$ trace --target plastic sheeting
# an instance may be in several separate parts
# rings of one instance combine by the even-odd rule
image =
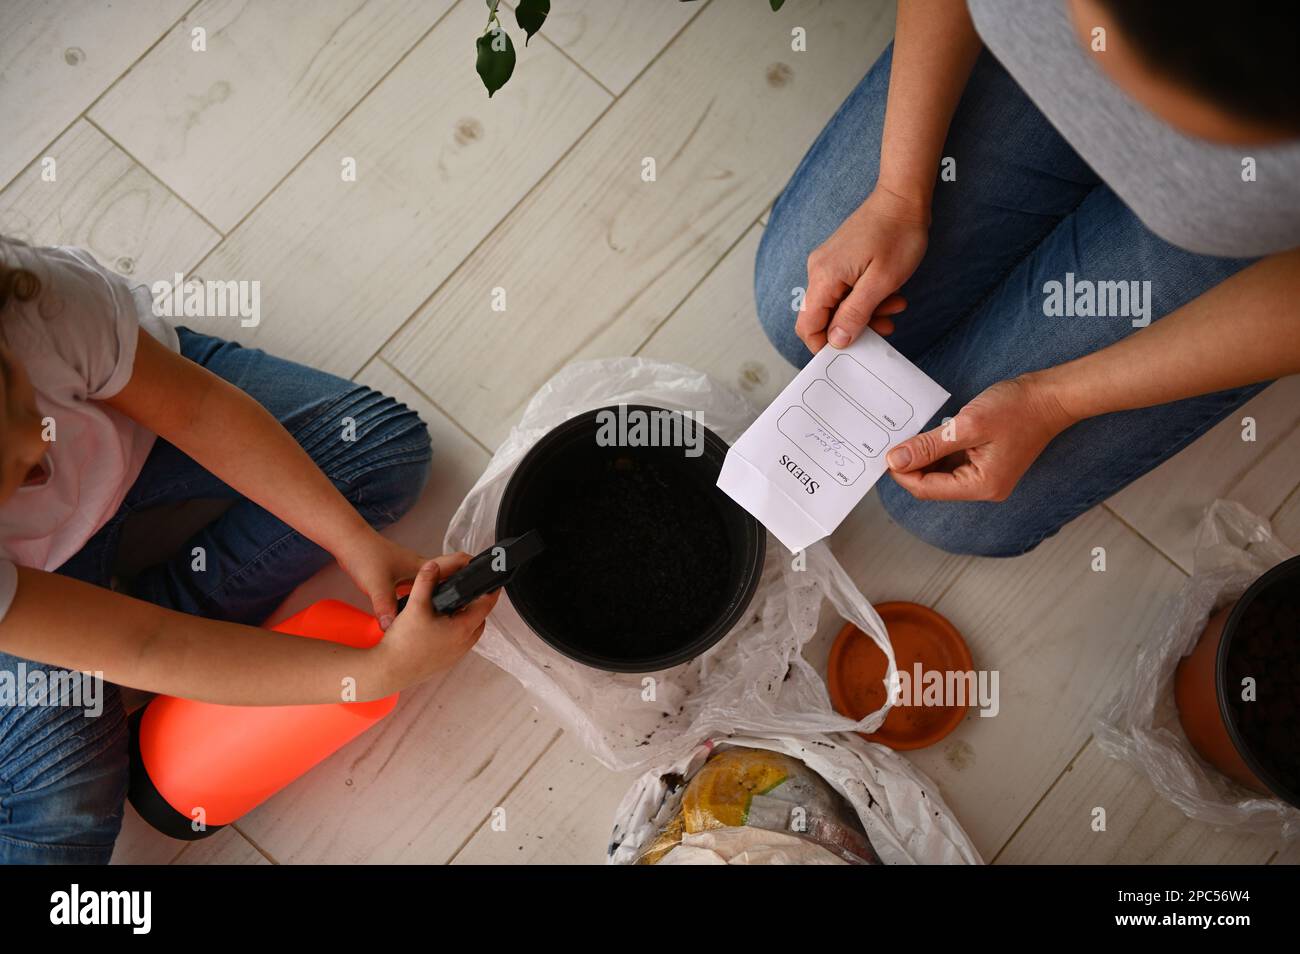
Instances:
[[[978,862],[978,854],[925,778],[893,751],[849,737],[847,742],[827,740],[824,733],[876,730],[883,721],[888,705],[856,722],[834,712],[824,682],[802,653],[826,607],[868,634],[889,658],[887,679],[895,673],[894,655],[881,619],[822,542],[811,547],[797,560],[769,535],[766,566],[746,617],[723,640],[698,658],[660,673],[626,675],[599,671],[570,660],[547,645],[524,624],[505,596],[499,602],[474,650],[514,676],[556,716],[598,760],[614,771],[641,770],[691,761],[707,741],[742,733],[751,745],[788,746],[814,755],[806,761],[855,803],[873,801],[892,823],[877,822],[872,844],[893,862]],[[643,404],[699,414],[706,427],[733,443],[757,415],[742,397],[689,367],[634,357],[578,362],[563,369],[538,391],[450,522],[445,551],[480,552],[494,543],[498,505],[512,472],[533,444],[557,425],[585,411],[621,404]]]
[[[882,621],[828,550],[820,543],[805,551],[805,569],[769,534],[765,568],[747,616],[717,645],[692,661],[659,673],[624,675],[595,670],[561,655],[535,635],[503,596],[474,649],[512,675],[544,702],[603,764],[614,770],[642,769],[682,757],[706,738],[737,731],[794,734],[876,729],[884,719],[886,706],[857,723],[834,712],[823,680],[800,652],[814,635],[824,604],[868,634],[888,656],[891,675],[895,660]],[[451,521],[445,541],[445,551],[479,552],[493,544],[499,502],[514,468],[537,440],[568,418],[596,408],[621,404],[644,404],[698,413],[705,425],[730,443],[753,421],[754,411],[744,399],[690,368],[634,357],[579,362],[563,369],[537,393]]]
[[[801,760],[851,803],[858,815],[882,864],[980,864],[979,854],[929,780],[897,752],[854,736],[796,738],[789,736],[735,736],[721,741],[725,744],[773,750]],[[710,740],[676,763],[647,772],[634,784],[617,809],[608,861],[615,864],[631,864],[678,810],[684,785],[711,755],[716,744]]]

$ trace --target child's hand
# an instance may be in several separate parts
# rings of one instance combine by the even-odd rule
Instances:
[[[375,654],[379,679],[386,695],[422,681],[436,672],[449,668],[469,650],[483,632],[485,619],[499,598],[499,590],[478,598],[460,611],[450,615],[434,614],[432,602],[433,591],[439,581],[464,567],[470,560],[469,554],[457,553],[429,560],[418,571],[406,605],[388,629],[382,641],[370,652]]]
[[[346,546],[345,552],[335,554],[338,561],[360,590],[370,598],[374,614],[383,630],[387,630],[397,613],[397,583],[414,579],[428,558],[387,539],[372,529],[367,529]]]

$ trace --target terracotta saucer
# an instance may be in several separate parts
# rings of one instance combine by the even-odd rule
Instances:
[[[920,662],[922,672],[970,671],[974,668],[969,649],[957,629],[945,618],[926,606],[908,602],[886,602],[875,607],[885,624],[894,651],[897,667],[909,684],[914,683],[915,664]],[[835,640],[829,656],[827,679],[831,700],[837,712],[858,720],[885,704],[887,659],[875,642],[853,624],[846,624]],[[912,750],[935,744],[958,726],[968,706],[903,705],[893,707],[876,733],[858,733],[868,740],[899,750]]]

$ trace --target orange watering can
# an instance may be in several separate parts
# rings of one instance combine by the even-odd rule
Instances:
[[[397,705],[397,692],[385,698],[367,702],[280,706],[228,706],[160,695],[130,717],[130,800],[137,812],[158,830],[174,838],[196,841],[236,820],[386,716]],[[520,566],[543,550],[540,533],[534,531],[498,542],[434,589],[433,602],[436,613],[454,613],[479,596],[503,586]],[[274,627],[275,631],[362,648],[374,647],[384,635],[374,617],[341,601],[323,599]]]

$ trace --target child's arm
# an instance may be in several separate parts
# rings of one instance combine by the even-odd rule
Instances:
[[[395,608],[394,583],[401,578],[416,578],[408,604],[375,648],[364,650],[179,613],[56,574],[19,566],[16,596],[0,623],[0,651],[70,670],[99,671],[113,683],[211,702],[249,706],[342,702],[345,679],[355,680],[358,700],[380,698],[451,665],[474,643],[497,596],[484,597],[452,617],[434,616],[431,593],[439,573],[450,574],[469,560],[464,553],[428,561],[384,539],[368,526],[279,423],[253,399],[205,369],[173,353],[140,330],[132,376],[123,390],[105,402],[159,434],[231,485],[334,553],[378,604],[380,593]]]
[[[141,329],[132,375],[126,387],[105,402],[166,440],[248,499],[254,501],[331,553],[337,553],[349,538],[372,530],[280,423],[250,396],[203,367],[167,349]]]
[[[204,701],[232,705],[322,704],[343,701],[344,679],[355,680],[356,702],[382,698],[453,664],[475,641],[497,595],[483,597],[450,618],[432,614],[432,591],[440,572],[449,575],[469,560],[464,554],[431,560],[418,574],[406,608],[375,649],[357,649],[323,641],[186,615],[70,578],[20,566],[15,598],[0,624],[0,650],[67,670],[103,673],[108,682]]]
[[[201,366],[167,349],[141,329],[132,374],[127,386],[105,402],[178,448],[241,494],[254,501],[332,554],[371,600],[375,614],[386,627],[396,609],[394,583],[413,577],[424,560],[418,554],[392,543],[374,531],[277,420],[249,395]],[[338,440],[344,440],[340,421]]]

